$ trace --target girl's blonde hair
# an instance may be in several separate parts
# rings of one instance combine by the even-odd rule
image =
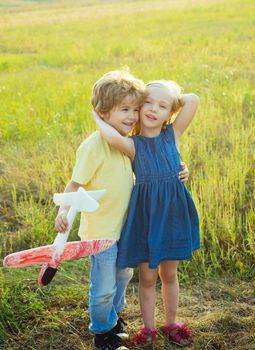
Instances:
[[[103,75],[94,85],[92,91],[91,103],[96,112],[100,114],[104,114],[107,113],[115,107],[119,105],[127,96],[131,96],[137,101],[138,107],[142,106],[147,96],[146,87],[143,81],[136,78],[131,74],[127,68],[120,70],[111,71]]]
[[[154,86],[157,87],[163,87],[167,89],[170,93],[172,106],[171,107],[171,111],[169,117],[169,118],[163,125],[162,129],[164,130],[166,127],[166,125],[171,123],[174,119],[181,108],[182,106],[181,98],[182,88],[176,82],[169,80],[152,80],[154,81],[149,81],[146,85],[146,87]],[[139,135],[140,131],[140,126],[139,122],[138,122],[132,131],[132,135]]]

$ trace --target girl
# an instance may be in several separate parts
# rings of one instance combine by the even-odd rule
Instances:
[[[134,342],[145,345],[156,339],[157,332],[155,328],[154,314],[155,308],[155,285],[159,274],[162,284],[162,295],[165,314],[165,322],[161,330],[168,337],[169,341],[184,347],[192,342],[191,332],[184,322],[176,322],[179,291],[177,272],[179,261],[191,258],[192,252],[200,247],[199,228],[199,220],[194,203],[188,190],[178,177],[180,160],[179,145],[180,138],[191,122],[197,109],[199,100],[195,94],[181,94],[181,88],[175,83],[171,81],[158,80],[147,83],[148,96],[140,111],[140,119],[133,136],[128,138],[121,135],[94,113],[95,120],[102,134],[110,144],[130,157],[136,179],[131,197],[128,215],[119,243],[119,249],[117,265],[122,268],[139,266],[139,299],[144,325],[134,338]],[[178,111],[179,113],[172,123],[169,122]]]

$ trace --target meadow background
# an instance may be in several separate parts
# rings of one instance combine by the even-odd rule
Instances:
[[[77,146],[95,128],[91,116],[90,96],[93,83],[105,72],[128,65],[133,74],[146,81],[161,78],[175,80],[188,92],[196,92],[200,97],[200,106],[196,118],[186,134],[181,145],[182,158],[189,165],[190,175],[189,187],[197,206],[201,221],[202,247],[190,262],[183,263],[180,267],[181,292],[179,318],[185,318],[194,330],[195,342],[191,349],[225,350],[255,350],[255,344],[255,210],[255,122],[254,115],[255,99],[254,46],[255,28],[255,4],[253,0],[190,0],[140,1],[54,0],[50,1],[0,0],[0,230],[0,349],[91,349],[91,337],[88,333],[88,307],[89,265],[87,259],[64,263],[51,284],[42,290],[37,287],[38,267],[8,270],[2,268],[3,257],[11,252],[51,243],[55,237],[54,222],[56,211],[52,201],[53,192],[62,192],[71,174]],[[136,274],[128,290],[128,305],[124,313],[130,332],[135,331],[140,325]],[[159,290],[157,313],[158,324],[162,321],[162,309]],[[160,338],[156,349],[175,349]],[[70,239],[77,239],[77,219]]]

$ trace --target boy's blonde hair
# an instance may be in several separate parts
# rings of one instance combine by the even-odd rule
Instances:
[[[144,82],[134,77],[126,68],[122,70],[111,71],[103,75],[94,85],[92,91],[91,103],[96,112],[100,114],[104,114],[107,113],[122,102],[125,97],[130,96],[134,98],[137,102],[138,107],[142,106],[147,96],[146,87]]]

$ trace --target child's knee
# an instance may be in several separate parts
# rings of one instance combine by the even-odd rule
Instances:
[[[125,280],[130,281],[133,276],[133,269],[131,268],[127,268],[123,269],[117,269],[117,280]]]
[[[170,284],[175,283],[178,278],[177,273],[177,271],[175,270],[171,270],[169,271],[165,271],[160,273],[160,278],[163,283],[167,283]]]
[[[152,287],[156,284],[157,277],[155,276],[150,276],[140,275],[139,282],[140,286],[147,288]]]

